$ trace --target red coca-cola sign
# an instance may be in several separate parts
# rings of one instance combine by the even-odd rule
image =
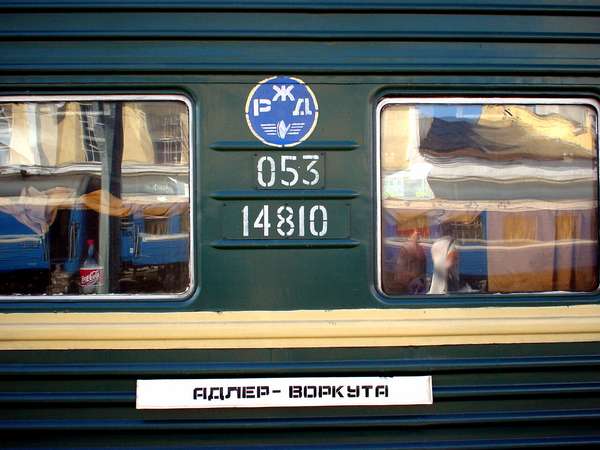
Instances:
[[[102,268],[96,268],[80,268],[80,283],[82,287],[86,287],[95,286],[102,284],[103,279]]]

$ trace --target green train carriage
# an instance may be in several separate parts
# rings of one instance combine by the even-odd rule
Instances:
[[[600,440],[598,262],[598,193],[599,3],[590,1],[449,2],[247,2],[240,4],[192,0],[168,3],[68,1],[2,2],[0,132],[0,425],[3,447],[76,448],[112,447],[151,448],[503,448],[596,446]]]

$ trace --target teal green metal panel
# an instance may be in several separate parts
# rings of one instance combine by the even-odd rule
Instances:
[[[422,347],[365,349],[320,349],[132,351],[105,351],[5,352],[0,355],[0,425],[4,446],[44,447],[51,448],[120,446],[130,448],[209,448],[217,446],[239,448],[310,446],[333,448],[466,448],[560,447],[577,444],[597,444],[600,440],[597,422],[600,412],[600,355],[595,344],[554,344],[521,346]],[[291,374],[298,376],[337,376],[433,374],[435,403],[431,406],[366,408],[296,408],[241,410],[135,411],[135,379],[168,378],[273,377]]]
[[[149,80],[146,75],[135,74],[104,78],[98,83],[98,76],[69,75],[70,85],[66,84],[64,75],[47,78],[40,76],[31,77],[31,84],[14,86],[6,92],[31,91],[48,94],[50,82],[54,92],[121,92],[129,85],[137,87],[126,92],[185,93],[193,100],[199,119],[195,125],[196,159],[194,178],[197,194],[195,212],[198,221],[196,255],[197,290],[188,301],[89,302],[49,303],[16,301],[2,305],[6,311],[27,310],[208,310],[277,310],[410,307],[461,305],[485,306],[502,304],[539,305],[597,302],[597,294],[574,294],[567,296],[532,295],[458,297],[410,299],[389,299],[375,292],[375,286],[374,113],[377,102],[388,95],[420,96],[441,95],[540,95],[574,97],[597,97],[597,82],[592,78],[560,78],[556,76],[493,76],[446,77],[339,75],[329,77],[307,74],[302,77],[312,88],[319,100],[320,116],[317,126],[309,141],[296,147],[294,152],[303,152],[303,148],[324,153],[326,162],[326,184],[323,190],[308,194],[289,191],[257,191],[253,165],[256,151],[268,151],[251,134],[244,119],[243,110],[247,94],[257,82],[267,77],[267,73],[241,76],[213,75],[171,77],[165,74]],[[301,242],[223,242],[232,229],[240,229],[241,210],[237,219],[225,205],[235,205],[240,209],[244,202],[277,206],[287,202],[298,204],[302,197],[308,206],[320,199],[350,216],[339,223],[343,229],[332,241],[305,240]]]
[[[564,17],[559,15],[497,15],[462,11],[450,16],[434,10],[430,14],[383,12],[373,9],[359,14],[339,14],[332,20],[332,14],[320,14],[312,12],[297,12],[290,21],[290,13],[283,11],[216,12],[176,11],[169,12],[166,21],[164,12],[133,11],[126,12],[110,11],[99,11],[94,13],[42,12],[23,14],[13,12],[3,14],[4,24],[0,34],[4,38],[65,40],[84,39],[106,40],[115,39],[180,39],[184,40],[217,39],[288,41],[324,40],[335,41],[361,40],[374,41],[405,40],[498,41],[551,41],[561,43],[576,41],[589,42],[599,40],[595,15],[586,14],[569,17],[569,26],[565,26]]]
[[[483,297],[406,300],[388,300],[375,291],[374,112],[378,100],[388,95],[411,96],[489,95],[599,98],[600,93],[599,2],[522,1],[518,2],[374,2],[185,2],[145,4],[128,0],[119,2],[2,2],[0,21],[0,86],[4,94],[116,93],[183,93],[193,101],[197,120],[194,124],[197,242],[195,250],[198,287],[189,299],[179,302],[7,302],[1,311],[190,311],[391,308],[460,305],[538,305],[598,302],[598,295]],[[149,448],[304,446],[371,448],[492,448],[597,445],[600,439],[597,423],[600,412],[600,356],[597,343],[560,345],[419,347],[356,349],[301,349],[141,351],[0,352],[0,424],[4,446],[88,447],[117,446]],[[334,242],[232,242],[225,239],[234,220],[223,215],[224,204],[258,201],[273,205],[318,199],[314,191],[257,192],[253,169],[254,155],[270,150],[253,138],[242,115],[247,94],[259,80],[278,74],[300,75],[320,100],[320,120],[311,138],[293,151],[325,154],[326,184],[317,194],[328,202],[349,208],[349,233],[340,233]],[[434,374],[435,405],[428,407],[270,409],[257,411],[135,411],[134,386],[136,378],[293,376]]]
[[[291,12],[304,11],[348,12],[377,10],[382,11],[416,11],[421,12],[442,11],[446,12],[467,11],[481,11],[493,13],[533,13],[542,15],[561,14],[581,14],[598,12],[600,8],[596,0],[491,0],[484,2],[477,0],[429,0],[425,1],[393,0],[382,0],[371,2],[360,0],[349,0],[345,1],[333,0],[252,0],[243,2],[211,0],[177,0],[173,1],[163,0],[152,2],[145,0],[108,1],[96,0],[29,0],[23,1],[5,0],[0,7],[9,10],[30,10],[34,8],[41,11],[64,10],[134,10],[157,10],[161,11],[184,10],[213,10],[229,12],[238,10],[245,11],[278,9]]]

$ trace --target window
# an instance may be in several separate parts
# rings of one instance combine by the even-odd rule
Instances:
[[[598,110],[592,101],[492,99],[488,101],[465,99],[436,99],[418,100],[386,99],[378,107],[379,249],[380,289],[388,295],[551,292],[590,292],[598,288],[598,129]]]
[[[192,284],[191,262],[190,197],[190,109],[186,100],[177,96],[83,96],[60,98],[56,97],[0,98],[0,295],[53,295],[72,296],[120,294],[173,296],[185,293]]]

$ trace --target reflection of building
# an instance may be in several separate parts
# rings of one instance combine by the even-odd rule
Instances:
[[[10,156],[10,143],[11,133],[10,133],[12,122],[11,108],[4,106],[0,106],[0,165],[8,164]]]
[[[513,105],[432,105],[418,106],[392,105],[390,116],[382,115],[382,138],[393,137],[382,143],[383,207],[384,244],[385,270],[390,270],[389,259],[396,247],[415,231],[419,232],[421,246],[428,251],[433,241],[447,235],[458,239],[461,278],[485,292],[568,291],[591,291],[597,287],[597,145],[596,114],[592,108],[584,105],[549,105],[535,106]],[[428,198],[399,195],[392,189],[386,189],[387,178],[397,178],[399,173],[411,173],[414,165],[421,174],[423,164],[419,157],[431,166],[424,180],[433,194]],[[406,130],[395,132],[385,132],[385,127]],[[418,141],[418,158],[411,150]],[[428,274],[432,270],[429,255]]]
[[[189,168],[188,112],[184,103],[162,101],[121,103],[120,124],[116,117],[116,102],[16,103],[3,105],[5,121],[0,116],[0,152],[5,148],[5,161],[0,169],[0,262],[0,272],[32,268],[49,270],[59,262],[68,273],[76,273],[84,257],[86,239],[115,240],[101,230],[100,216],[105,215],[119,219],[120,264],[123,268],[173,264],[184,264],[186,272],[189,255]],[[105,163],[106,152],[121,161],[117,174],[106,174],[112,169]],[[115,144],[115,131],[122,126],[120,145]],[[183,286],[175,287],[176,292],[187,288],[187,279]],[[20,251],[19,258],[10,257]]]

